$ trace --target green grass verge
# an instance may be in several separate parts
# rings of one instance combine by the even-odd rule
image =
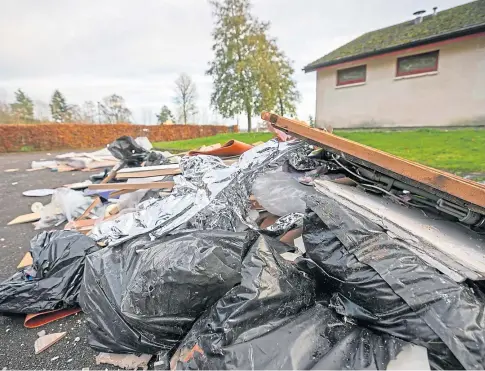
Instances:
[[[433,167],[461,174],[474,172],[485,173],[485,130],[480,128],[466,128],[445,130],[433,129],[421,129],[401,131],[364,130],[356,131],[335,131],[336,134],[352,140],[393,154],[411,160]],[[175,151],[185,151],[198,148],[204,145],[211,145],[217,143],[223,144],[232,138],[250,144],[260,141],[266,141],[274,136],[270,133],[228,133],[210,137],[179,141],[153,143],[156,148]]]
[[[429,129],[421,129],[405,131],[337,131],[336,134],[352,140],[387,152],[411,160],[433,167],[457,173],[467,173],[476,172],[485,173],[485,130],[480,128],[468,128],[447,130]]]
[[[273,137],[273,133],[226,133],[208,137],[198,138],[187,140],[164,142],[159,142],[153,143],[153,146],[158,149],[180,151],[186,151],[196,149],[204,145],[206,146],[216,144],[218,143],[223,144],[232,139],[251,144],[260,141],[266,142]]]

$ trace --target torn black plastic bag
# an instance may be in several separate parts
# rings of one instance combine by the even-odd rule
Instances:
[[[303,238],[308,257],[315,263],[313,269],[320,278],[320,284],[325,290],[336,293],[332,302],[339,313],[356,318],[359,322],[369,327],[427,347],[436,367],[451,368],[483,369],[485,365],[485,333],[484,304],[466,285],[461,285],[429,266],[406,248],[404,243],[388,236],[380,227],[325,196],[320,195],[307,198],[307,205],[310,210],[304,220]]]
[[[153,354],[159,351],[167,351],[175,347],[190,329],[194,321],[209,307],[240,281],[241,256],[245,244],[251,239],[249,234],[223,231],[188,231],[169,236],[150,242],[147,234],[116,247],[102,250],[88,258],[81,295],[81,306],[88,318],[88,326],[91,331],[88,343],[95,349],[106,352],[139,353]]]
[[[92,239],[78,232],[72,231],[45,231],[32,238],[30,251],[33,259],[33,265],[25,268],[0,284],[0,313],[33,313],[76,306],[78,302],[78,297],[83,276],[85,260],[86,256],[100,249]]]
[[[390,360],[395,359],[404,346],[411,348],[411,344],[387,335],[376,335],[370,331],[342,321],[334,311],[320,304],[315,305],[314,282],[305,274],[281,258],[278,252],[281,242],[263,235],[250,250],[243,261],[241,285],[235,287],[221,299],[196,322],[172,358],[171,366],[180,369],[364,369],[385,369]],[[425,349],[420,349],[421,357],[426,362],[419,365],[425,369],[427,358]],[[410,368],[410,362],[405,364]]]
[[[127,166],[137,167],[141,165],[148,155],[148,151],[144,148],[139,145],[132,137],[128,136],[121,136],[107,146],[108,149],[114,157],[125,162]]]

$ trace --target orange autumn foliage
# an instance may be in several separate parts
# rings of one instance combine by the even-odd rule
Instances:
[[[238,126],[198,125],[168,125],[146,126],[130,124],[93,124],[71,123],[46,123],[44,124],[10,124],[0,125],[0,152],[15,152],[27,149],[32,150],[80,149],[99,148],[104,146],[119,137],[125,135],[134,137],[147,136],[151,142],[181,140],[210,136],[222,133],[238,132]]]

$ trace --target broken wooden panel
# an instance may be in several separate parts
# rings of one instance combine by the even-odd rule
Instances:
[[[60,340],[65,336],[66,336],[67,332],[63,332],[61,333],[55,333],[42,336],[37,339],[34,344],[35,353],[36,355],[40,353],[56,343]]]
[[[447,220],[429,217],[419,209],[406,207],[379,196],[364,191],[355,187],[338,184],[330,181],[315,180],[315,189],[372,221],[386,230],[389,235],[407,242],[407,247],[429,264],[456,281],[460,282],[468,278],[472,280],[485,280],[485,237],[457,223]]]
[[[277,128],[308,140],[329,151],[343,156],[378,171],[382,172],[411,185],[436,194],[440,197],[451,202],[457,202],[475,211],[485,214],[485,186],[480,184],[443,171],[431,168],[349,140],[308,126],[297,121],[263,111],[261,117]]]

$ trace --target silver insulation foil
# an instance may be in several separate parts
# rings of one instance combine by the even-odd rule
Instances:
[[[103,241],[113,247],[135,236],[148,233],[152,239],[162,236],[177,228],[216,229],[237,231],[243,224],[257,229],[252,221],[246,218],[250,206],[249,197],[251,193],[252,184],[256,176],[268,170],[274,170],[283,164],[292,153],[306,153],[304,141],[280,142],[276,140],[272,140],[253,148],[243,154],[237,163],[227,167],[218,157],[204,155],[182,158],[180,165],[182,175],[174,177],[175,185],[171,194],[163,199],[150,199],[140,203],[134,212],[124,214],[115,219],[98,224],[92,230],[90,236],[97,241]]]

